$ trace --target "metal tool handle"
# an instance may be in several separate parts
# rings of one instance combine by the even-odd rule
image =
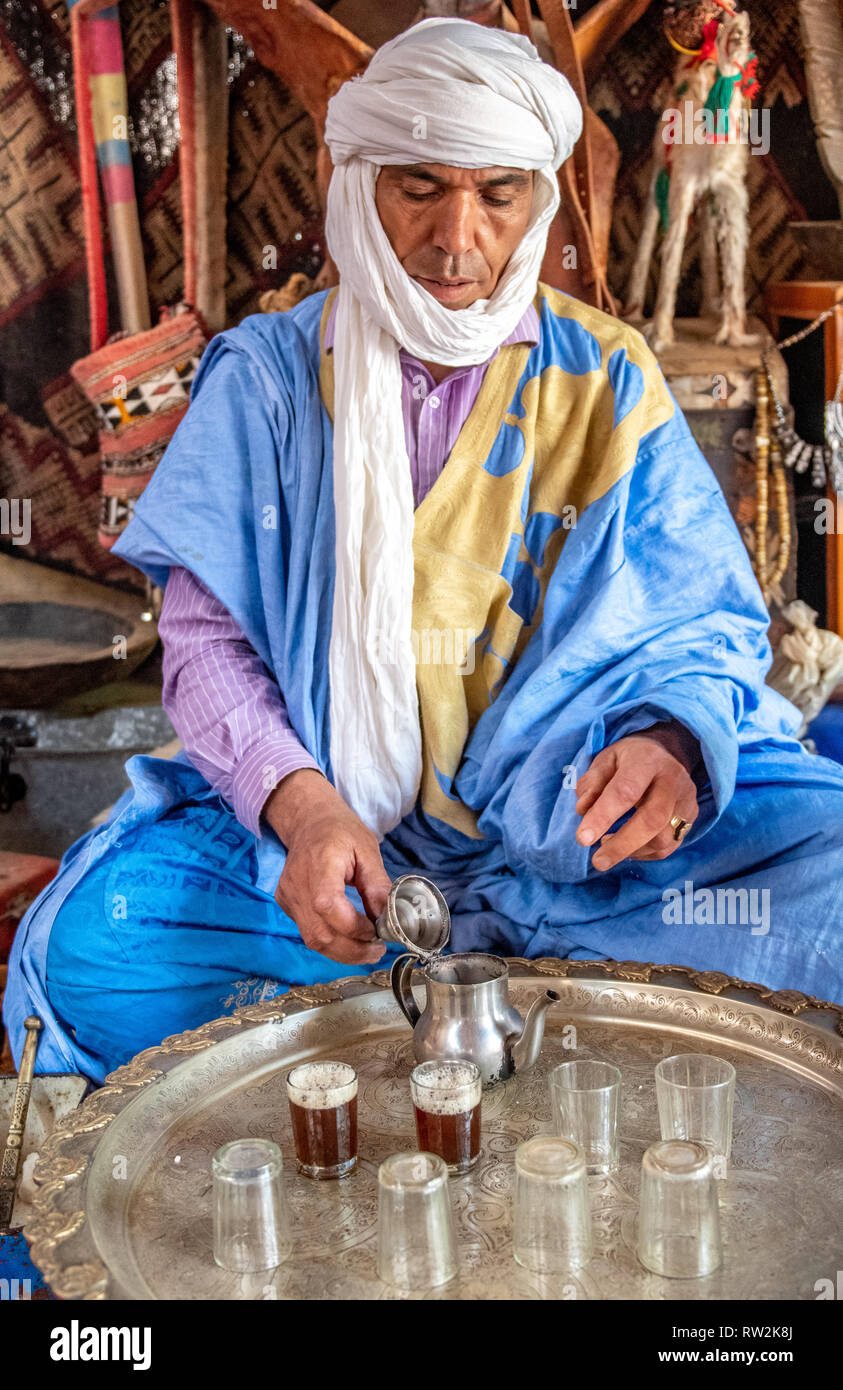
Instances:
[[[415,1026],[421,1016],[421,1012],[414,998],[410,981],[414,965],[417,963],[418,957],[410,953],[396,958],[391,968],[390,979],[392,990],[395,998],[412,1028]]]
[[[24,1135],[31,1091],[31,1086],[39,1035],[43,1028],[42,1020],[36,1016],[30,1016],[24,1021],[27,1035],[23,1050],[6,1145],[0,1167],[0,1227],[9,1226],[12,1218]]]

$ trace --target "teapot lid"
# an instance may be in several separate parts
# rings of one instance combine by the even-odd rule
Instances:
[[[426,958],[439,953],[448,942],[450,935],[450,912],[443,896],[431,881],[419,875],[409,874],[397,878],[391,885],[385,910],[376,923],[376,932],[381,939],[398,941],[408,952]]]

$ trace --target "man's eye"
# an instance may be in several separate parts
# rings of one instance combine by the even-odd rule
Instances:
[[[432,190],[424,193],[417,193],[404,189],[404,195],[414,201],[424,201],[434,196],[436,190]]]
[[[512,201],[511,199],[499,199],[491,197],[487,195],[486,200],[489,205],[495,207],[506,207],[511,205]]]

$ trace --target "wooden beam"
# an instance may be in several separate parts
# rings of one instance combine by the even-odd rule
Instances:
[[[319,140],[323,139],[327,102],[344,80],[365,68],[374,51],[308,0],[278,0],[278,9],[265,9],[253,0],[207,0],[225,24],[233,26],[250,44],[258,61],[279,76],[294,98],[302,104],[314,120]]]
[[[601,0],[574,25],[577,52],[587,82],[594,79],[610,50],[649,8],[652,0]]]

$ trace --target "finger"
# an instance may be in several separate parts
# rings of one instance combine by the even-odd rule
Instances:
[[[677,841],[673,827],[669,822],[667,827],[660,832],[640,850],[629,857],[642,860],[656,860],[666,858],[680,848],[686,837],[688,832]],[[677,801],[674,815],[678,815],[692,826],[698,817],[699,810],[694,789],[682,795]]]
[[[616,768],[616,759],[609,749],[604,749],[594,758],[589,766],[577,781],[575,789],[577,794],[577,814],[582,814],[589,808],[584,804],[581,811],[579,802],[588,801],[589,806],[604,788]]]
[[[345,883],[341,892],[325,886],[313,895],[313,915],[321,926],[332,935],[336,934],[347,939],[370,944],[376,939],[373,925],[367,916],[357,911],[345,893]]]
[[[594,844],[603,837],[620,817],[642,801],[653,778],[653,771],[644,763],[640,763],[636,769],[627,767],[615,773],[594,804],[584,817],[577,833],[578,842],[585,845]],[[649,838],[661,825],[650,832]]]
[[[340,850],[321,855],[319,865],[312,864],[308,858],[293,865],[289,859],[276,889],[276,900],[296,924],[306,941],[319,939],[321,950],[335,934],[370,944],[375,940],[374,928],[367,917],[357,911],[346,895],[346,877],[349,862],[346,854]]]
[[[369,920],[376,921],[385,910],[391,885],[391,880],[384,867],[379,850],[375,848],[373,852],[365,851],[358,854],[352,883],[359,893]]]
[[[348,964],[375,964],[385,952],[385,944],[373,936],[371,924],[368,919],[355,912],[352,904],[347,903],[355,920],[353,935],[345,935],[336,931],[325,919],[311,908],[296,907],[296,894],[288,895],[279,883],[275,896],[280,907],[296,925],[305,944],[310,949],[339,963]]]
[[[575,813],[583,817],[593,806],[598,798],[610,781],[616,769],[615,764],[607,760],[599,770],[595,770],[587,783],[583,777],[577,785],[577,801],[575,805]]]
[[[677,795],[676,785],[673,777],[667,773],[657,776],[640,800],[636,812],[617,833],[605,837],[592,859],[593,866],[603,873],[643,847],[668,826],[676,807]]]
[[[325,935],[320,933],[311,938],[303,936],[306,946],[327,958],[339,963],[352,965],[375,964],[380,960],[386,949],[386,944],[377,939],[368,943],[353,940],[337,934]]]

